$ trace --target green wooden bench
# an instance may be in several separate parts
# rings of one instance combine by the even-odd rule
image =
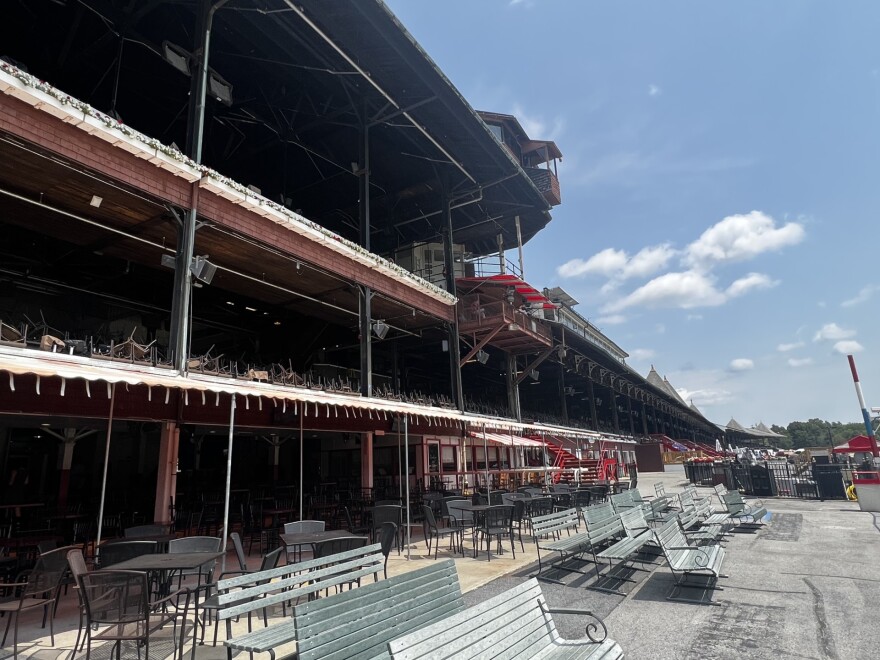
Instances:
[[[326,589],[352,583],[371,576],[375,582],[384,569],[384,559],[380,544],[374,544],[362,548],[219,581],[217,585],[218,618],[226,621],[228,639],[224,642],[230,654],[232,650],[245,651],[251,653],[268,653],[274,659],[276,647],[296,641],[296,633],[293,620],[289,618],[273,625],[231,637],[231,618],[304,597],[313,598]]]
[[[550,608],[546,603],[538,581],[533,578],[482,603],[391,641],[389,645],[392,660],[429,660],[453,658],[457,660],[493,658],[507,660],[553,659],[614,660],[623,657],[623,651],[615,641],[607,638],[607,631],[604,624],[589,611]],[[593,618],[586,626],[587,637],[577,640],[562,640],[555,625],[552,614],[582,615]]]
[[[299,660],[371,660],[389,657],[388,642],[461,612],[465,609],[453,559],[448,559],[397,576],[325,598],[295,606],[293,615]]]
[[[532,534],[535,542],[538,558],[538,572],[532,577],[559,583],[561,582],[549,577],[544,573],[556,570],[583,573],[576,565],[583,561],[582,554],[590,549],[590,536],[586,533],[578,533],[579,516],[576,507],[564,510],[532,518]],[[545,564],[542,552],[559,553],[559,560]],[[568,535],[562,536],[563,530]]]
[[[691,602],[701,604],[719,604],[711,601],[711,592],[722,589],[717,586],[718,579],[725,576],[720,573],[725,555],[724,549],[720,544],[697,546],[690,544],[681,529],[678,520],[670,520],[654,533],[674,578],[674,585],[666,599],[672,601]],[[682,589],[698,589],[702,595],[697,599],[680,596]]]
[[[672,508],[672,504],[670,500],[667,496],[660,496],[650,501],[649,506],[645,513],[648,522],[662,524],[673,518],[677,515],[678,511]]]
[[[704,499],[690,507],[686,507],[681,511],[680,520],[682,528],[687,536],[699,542],[711,541],[717,543],[724,535],[728,534],[734,523],[725,513],[713,513],[707,499]]]
[[[615,512],[619,514],[624,510],[630,509],[641,505],[641,503],[636,501],[634,495],[637,491],[630,489],[610,496],[609,501]]]
[[[768,510],[764,507],[760,501],[751,504],[747,504],[739,493],[729,492],[721,496],[722,501],[726,507],[730,518],[737,521],[737,529],[758,529],[763,526],[762,520],[767,516]]]
[[[633,561],[646,561],[642,554],[645,547],[655,542],[654,535],[645,516],[643,506],[625,511],[618,516],[619,524],[624,534],[623,538],[615,541],[596,554],[597,559],[606,559],[610,563],[608,572],[600,576],[608,579],[599,581],[590,587],[597,590],[624,595],[626,593],[611,585],[617,582],[634,582],[625,571],[644,571],[645,569],[632,566]],[[612,570],[612,565],[615,561],[619,563]],[[650,560],[654,559],[657,555],[652,553]],[[617,529],[615,524],[608,529]]]

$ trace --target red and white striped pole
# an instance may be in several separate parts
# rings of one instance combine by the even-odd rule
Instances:
[[[871,450],[874,457],[878,456],[878,448],[869,413],[866,406],[856,368],[853,355],[847,356],[852,374],[859,403],[862,411],[863,419],[871,445]]]

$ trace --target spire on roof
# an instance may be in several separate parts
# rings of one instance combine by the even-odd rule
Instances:
[[[666,391],[663,379],[659,375],[655,369],[653,365],[652,365],[650,370],[645,380],[651,385],[661,390]]]
[[[726,424],[727,428],[732,429],[738,431],[746,431],[746,429],[733,418]]]

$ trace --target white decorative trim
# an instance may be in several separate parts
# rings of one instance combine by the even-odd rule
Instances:
[[[457,301],[453,295],[386,259],[369,251],[320,225],[256,193],[237,182],[193,161],[176,149],[135,130],[8,63],[0,61],[0,92],[19,99],[32,106],[159,167],[191,183],[198,181],[201,187],[276,223],[310,240],[323,244],[343,256],[416,289],[443,304],[454,305]]]

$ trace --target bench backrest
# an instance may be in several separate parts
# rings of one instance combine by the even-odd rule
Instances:
[[[627,490],[611,496],[609,499],[615,511],[619,513],[622,510],[630,508],[637,505],[633,498],[633,490]]]
[[[658,515],[664,512],[664,511],[669,505],[669,501],[667,496],[661,496],[663,497],[658,497],[650,501],[649,505],[652,515]]]
[[[727,492],[721,496],[721,500],[729,513],[735,515],[742,513],[746,510],[746,505],[740,494],[738,493]]]
[[[511,589],[435,624],[395,639],[388,644],[393,660],[416,660],[439,657],[438,650],[442,648],[442,657],[453,657],[458,660],[491,658],[502,658],[506,660],[529,659],[543,655],[559,638],[552,616],[544,610],[546,603],[537,580],[533,578]]]
[[[595,543],[624,534],[625,532],[619,515],[615,513],[611,504],[605,504],[587,508],[584,512],[586,521],[587,533],[591,542]]]
[[[682,528],[686,530],[695,525],[699,519],[700,515],[698,509],[694,506],[684,507],[678,516]]]
[[[344,660],[352,658],[388,658],[388,641],[444,619],[465,610],[454,562],[450,559],[434,563],[428,566],[325,598],[296,605],[293,614],[296,633],[298,658],[302,660]]]
[[[626,535],[630,537],[636,537],[643,533],[647,529],[651,529],[646,518],[644,509],[638,507],[620,513],[620,522]]]
[[[384,557],[379,543],[368,546],[303,562],[252,573],[220,581],[217,586],[218,591],[219,619],[226,619],[279,603],[314,594],[333,586],[349,583],[364,577],[373,576],[375,581],[384,568]]]
[[[659,529],[655,530],[655,535],[659,544],[668,556],[671,549],[676,547],[683,548],[689,545],[683,533],[676,517],[663,524]]]
[[[666,495],[665,490],[665,485],[662,483],[655,483],[654,486],[655,494],[658,498]]]
[[[575,529],[578,525],[579,519],[576,507],[541,516],[536,516],[532,518],[532,531],[537,543],[539,537],[568,529]]]
[[[718,484],[714,486],[714,490],[717,496],[720,498],[728,492],[727,487],[723,484]]]
[[[683,508],[684,507],[693,506],[696,500],[694,499],[692,491],[686,489],[679,494],[679,501]]]

